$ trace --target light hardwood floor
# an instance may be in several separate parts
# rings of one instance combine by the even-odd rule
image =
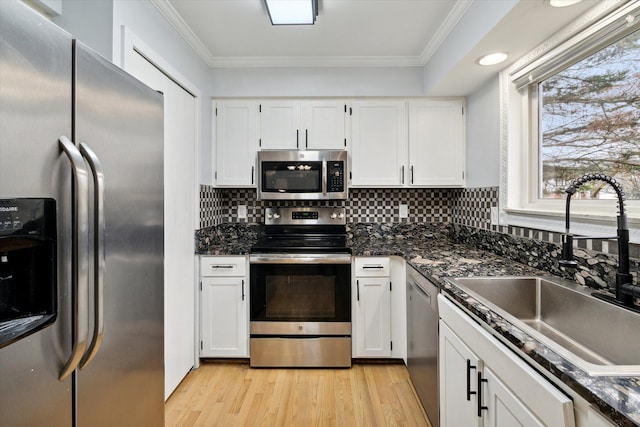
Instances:
[[[166,426],[288,426],[430,426],[411,385],[406,368],[403,364],[354,364],[351,369],[251,369],[247,363],[227,362],[202,363],[200,368],[190,373],[165,404],[165,414]]]

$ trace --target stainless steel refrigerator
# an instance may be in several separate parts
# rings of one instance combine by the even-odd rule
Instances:
[[[54,198],[57,206],[57,317],[53,324],[0,349],[0,424],[4,426],[164,426],[163,293],[163,97],[84,46],[19,1],[0,0],[0,198]]]

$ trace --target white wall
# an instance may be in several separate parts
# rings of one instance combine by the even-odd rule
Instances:
[[[61,15],[52,18],[52,22],[64,29],[80,41],[106,58],[112,61],[112,27],[113,19],[112,0],[62,0],[61,5]]]
[[[466,137],[466,165],[467,169],[466,182],[468,188],[499,186],[500,170],[500,134],[499,81],[497,74],[467,98]]]
[[[209,180],[208,174],[211,160],[211,113],[210,90],[211,73],[209,67],[190,47],[150,2],[145,0],[62,0],[62,14],[51,20],[88,46],[121,67],[122,39],[122,25],[126,26],[136,37],[142,41],[200,90],[201,122],[200,130],[202,145],[200,172],[203,180]]]
[[[422,67],[321,67],[315,68],[301,67],[299,68],[218,68],[211,71],[211,96],[216,97],[303,97],[326,96],[347,97],[370,96],[424,96]]]
[[[200,90],[201,125],[200,130],[202,149],[200,153],[200,170],[201,176],[198,180],[211,180],[206,176],[211,167],[211,116],[210,87],[210,69],[151,3],[147,1],[113,0],[113,57],[115,63],[120,64],[122,49],[122,37],[121,26],[125,26],[139,39],[143,42]]]
[[[474,47],[480,41],[509,13],[519,0],[484,0],[474,2],[429,60],[424,68],[425,92],[428,96],[431,90],[435,88]]]

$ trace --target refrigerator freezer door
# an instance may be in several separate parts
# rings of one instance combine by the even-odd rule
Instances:
[[[71,37],[18,1],[0,1],[0,198],[23,197],[50,197],[56,199],[58,210],[58,287],[57,291],[58,315],[54,324],[0,350],[0,424],[11,426],[70,426],[72,422],[72,380],[59,381],[58,376],[71,351],[70,323],[71,247],[71,173],[69,161],[58,147],[58,138],[63,135],[71,137]]]
[[[101,163],[104,176],[104,186],[105,267],[103,297],[104,332],[99,350],[77,374],[78,388],[78,426],[112,426],[116,425],[159,426],[164,425],[163,297],[163,97],[79,43],[75,41],[75,142],[87,145]],[[91,290],[91,301],[95,300],[96,292]],[[96,233],[92,227],[89,235]]]

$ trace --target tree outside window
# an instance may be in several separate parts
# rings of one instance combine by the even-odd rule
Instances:
[[[539,157],[542,164],[539,194],[540,198],[565,198],[564,191],[572,181],[586,173],[603,173],[614,177],[623,187],[628,199],[640,200],[640,31],[636,31],[540,83],[538,88],[540,96],[540,130]],[[576,197],[596,199],[610,199],[616,196],[606,184],[598,181],[591,181],[583,186]]]

